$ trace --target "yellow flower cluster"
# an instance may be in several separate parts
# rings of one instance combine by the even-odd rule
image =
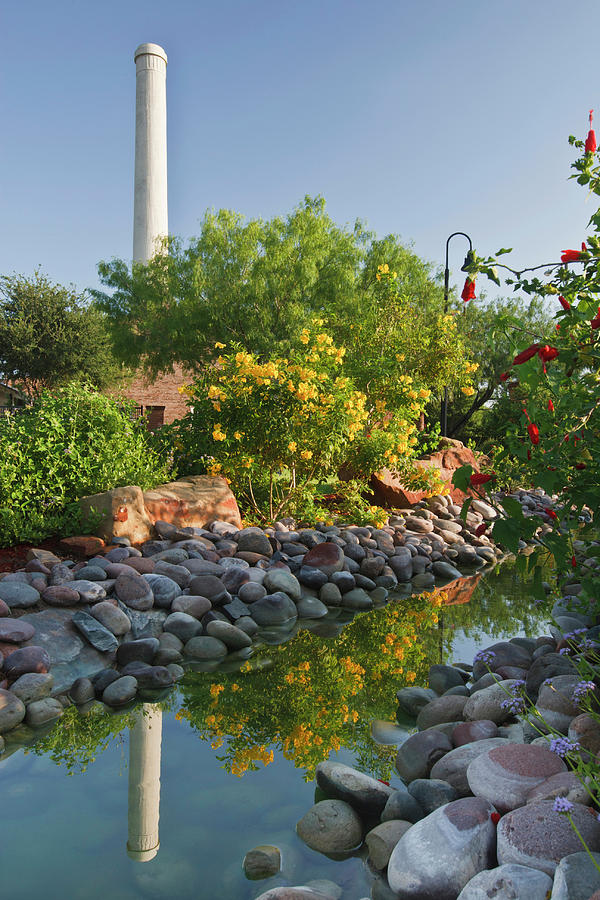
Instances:
[[[214,441],[222,441],[226,440],[227,435],[222,430],[221,425],[217,423],[214,427],[212,434]]]
[[[238,777],[242,777],[248,769],[254,769],[255,762],[261,762],[266,766],[270,764],[274,758],[273,750],[267,751],[265,745],[262,745],[241,749],[237,751],[231,765],[231,772]]]

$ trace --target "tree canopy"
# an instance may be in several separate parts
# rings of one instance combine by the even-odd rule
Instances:
[[[110,333],[106,325],[106,317],[95,305],[88,303],[85,295],[77,292],[74,288],[53,283],[37,269],[32,276],[18,275],[0,277],[0,377],[20,386],[28,393],[35,394],[44,389],[52,388],[74,379],[84,379],[99,388],[111,383],[117,375],[117,367],[112,351]]]

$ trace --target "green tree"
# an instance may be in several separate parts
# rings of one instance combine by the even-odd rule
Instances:
[[[118,369],[112,352],[110,336],[105,315],[72,287],[68,288],[52,282],[37,269],[32,276],[18,275],[0,277],[0,377],[23,387],[27,393],[36,394],[42,390],[58,386],[74,379],[83,378],[97,387],[105,387],[117,377]]]

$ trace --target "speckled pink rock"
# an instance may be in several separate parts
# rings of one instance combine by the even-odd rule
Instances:
[[[516,809],[502,817],[498,825],[497,834],[497,854],[499,864],[516,863],[541,870],[552,876],[560,860],[564,857],[581,850],[581,844],[566,815],[553,811],[553,800],[545,800]],[[571,817],[592,852],[600,852],[600,825],[594,812],[582,804],[574,804]]]
[[[499,811],[507,812],[525,804],[529,793],[534,787],[554,775],[568,771],[564,761],[545,747],[507,742],[507,746],[494,748],[480,755],[471,762],[467,770],[467,779],[472,792],[477,796],[483,797],[496,806]]]
[[[12,619],[0,619],[0,641],[5,641],[11,643],[18,643],[29,640],[33,637],[35,630],[33,626],[26,622],[10,618]]]
[[[451,738],[455,748],[463,745],[481,740],[498,737],[499,733],[497,725],[490,720],[479,720],[475,721],[461,723],[454,728]]]

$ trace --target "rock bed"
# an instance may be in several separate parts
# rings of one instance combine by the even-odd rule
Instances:
[[[600,722],[584,710],[589,698],[600,712],[600,682],[582,682],[572,660],[600,647],[600,625],[594,624],[594,610],[579,603],[573,594],[555,601],[549,635],[499,642],[478,653],[471,664],[431,665],[428,687],[405,687],[398,691],[399,719],[415,717],[417,731],[407,738],[406,732],[390,723],[373,722],[373,735],[380,743],[397,744],[396,769],[402,785],[395,788],[332,760],[320,763],[315,776],[322,797],[297,824],[297,834],[311,848],[324,854],[362,854],[372,879],[372,900],[486,900],[490,897],[536,900],[599,900],[600,876],[565,815],[566,809],[600,865],[600,832],[599,799],[566,763],[565,753],[572,748],[593,764],[600,762]],[[275,888],[260,895],[259,900],[310,898],[309,888]],[[530,703],[546,724],[524,712]],[[341,894],[330,887],[319,896],[332,899]],[[586,546],[579,545],[580,565],[584,563]]]
[[[56,719],[69,702],[82,704],[96,697],[112,707],[122,707],[140,695],[167,689],[182,677],[187,663],[210,669],[224,664],[240,665],[252,655],[254,645],[276,631],[284,638],[291,636],[299,620],[334,618],[342,609],[358,612],[385,602],[390,591],[401,589],[408,594],[428,589],[495,563],[501,555],[486,536],[476,534],[482,523],[496,516],[491,506],[476,500],[465,522],[459,518],[460,508],[441,496],[419,504],[405,516],[392,516],[386,528],[326,526],[295,531],[290,521],[276,523],[273,528],[237,528],[228,522],[215,521],[205,529],[179,528],[159,520],[155,526],[159,538],[133,548],[126,539],[84,562],[61,560],[49,552],[32,550],[26,568],[0,578],[0,736],[23,721],[34,728]]]

